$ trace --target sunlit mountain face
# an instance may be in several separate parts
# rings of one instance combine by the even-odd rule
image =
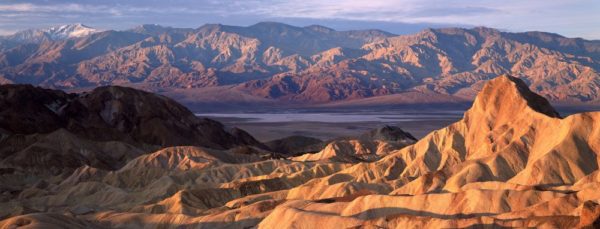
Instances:
[[[240,102],[254,103],[267,101],[274,103],[322,104],[336,102],[353,101],[375,97],[371,102],[377,104],[391,96],[401,97],[405,100],[422,103],[433,103],[472,100],[485,81],[501,74],[512,74],[526,81],[532,90],[557,103],[597,104],[598,100],[599,42],[541,32],[511,33],[484,27],[468,29],[457,28],[429,29],[411,35],[398,35],[380,30],[361,30],[339,31],[322,26],[298,27],[280,23],[266,22],[246,27],[210,24],[193,29],[174,28],[155,25],[144,25],[121,31],[101,31],[78,24],[41,30],[29,30],[5,38],[5,46],[0,55],[0,81],[7,83],[27,83],[46,87],[68,89],[86,88],[107,85],[122,85],[173,93],[178,97],[192,93],[198,100],[185,103],[199,102],[208,99],[231,97],[223,103]]]
[[[0,2],[0,228],[497,228],[600,228],[600,80],[599,3],[591,0],[571,1],[438,1],[384,0],[358,1],[306,0],[276,1],[142,0],[71,1],[8,0]]]
[[[481,226],[489,218],[491,224],[506,227],[532,226],[585,227],[597,222],[597,203],[599,133],[600,112],[588,112],[562,117],[545,98],[529,90],[525,82],[512,76],[502,75],[486,83],[462,119],[419,139],[398,127],[385,126],[354,136],[325,140],[296,136],[261,143],[243,130],[226,128],[219,122],[195,117],[189,110],[168,98],[129,88],[113,86],[98,88],[90,92],[76,94],[24,85],[0,85],[2,113],[0,113],[3,192],[1,206],[3,215],[2,226],[20,225],[87,228],[118,227],[154,227],[156,223],[173,226],[259,228],[335,226],[426,227]],[[568,213],[569,217],[556,217]]]

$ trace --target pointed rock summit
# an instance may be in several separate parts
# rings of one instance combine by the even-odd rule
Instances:
[[[458,190],[465,184],[476,181],[509,181],[516,184],[529,185],[571,184],[597,168],[597,156],[593,152],[600,149],[597,129],[581,128],[585,126],[594,126],[598,121],[599,113],[588,113],[572,115],[563,120],[546,99],[530,91],[525,83],[519,79],[508,75],[503,75],[487,82],[462,120],[447,127],[431,133],[413,145],[405,148],[381,161],[402,159],[406,166],[398,175],[402,178],[417,177],[432,173],[445,174],[437,182],[423,181],[430,187],[421,187],[419,192],[427,191]],[[401,193],[408,192],[414,194],[415,190],[407,191],[405,187]]]
[[[360,136],[360,138],[365,139],[384,141],[393,141],[410,143],[411,144],[418,140],[414,136],[398,127],[394,126],[385,125],[385,126],[372,130]]]
[[[484,88],[482,90],[477,96],[469,113],[478,112],[484,112],[489,115],[491,114],[497,117],[503,115],[513,116],[518,112],[525,112],[534,111],[548,116],[558,118],[560,117],[558,113],[545,98],[532,92],[527,85],[527,84],[520,79],[509,75],[501,75],[485,84]]]
[[[591,225],[597,218],[595,207],[585,201],[596,201],[600,196],[597,192],[600,144],[600,112],[581,113],[561,118],[545,99],[529,90],[524,82],[512,76],[502,75],[488,82],[478,95],[471,109],[466,112],[463,119],[445,128],[432,132],[414,144],[396,151],[373,163],[361,163],[329,176],[313,180],[291,190],[287,198],[304,200],[289,201],[279,206],[260,223],[259,227],[268,228],[286,223],[297,226],[316,227],[307,220],[333,222],[338,225],[391,228],[416,227],[451,228],[481,225],[483,218],[474,215],[481,214],[490,219],[490,225],[513,227],[537,227],[550,224],[554,227],[575,227],[579,220],[557,220],[556,216],[570,214],[581,217],[581,225]],[[299,190],[308,193],[317,189],[318,195],[299,195]],[[334,205],[337,210],[321,214],[321,209],[330,209]],[[465,215],[475,214],[458,220],[456,215]],[[531,216],[548,218],[531,220]],[[525,225],[523,219],[529,220]]]

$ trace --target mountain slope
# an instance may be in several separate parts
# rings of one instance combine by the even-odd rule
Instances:
[[[359,164],[322,179],[329,182],[310,182],[296,188],[298,192],[294,197],[306,200],[289,201],[278,207],[258,225],[264,228],[289,225],[311,227],[316,225],[311,222],[330,222],[334,225],[389,227],[465,227],[487,225],[514,227],[532,226],[575,227],[587,225],[597,220],[598,214],[593,213],[592,219],[577,220],[595,209],[597,196],[592,187],[598,187],[593,178],[598,170],[600,133],[596,127],[600,121],[600,112],[577,114],[561,119],[545,99],[531,92],[523,82],[516,78],[508,76],[501,76],[486,84],[462,120],[445,128],[431,133],[413,145],[397,151],[372,164]],[[345,176],[342,182],[348,184],[359,183],[384,184],[394,191],[382,192],[382,187],[369,187],[369,191],[381,194],[357,197],[349,202],[335,200],[349,194],[337,194],[331,190],[339,190],[341,183],[332,183],[331,178]],[[307,197],[301,193],[317,188],[321,194],[316,197]],[[309,201],[328,197],[333,203]],[[569,216],[575,219],[563,218],[559,216]]]
[[[561,119],[545,99],[530,92],[522,81],[509,76],[501,76],[487,83],[474,102],[473,107],[465,113],[463,120],[428,135],[413,145],[397,151],[369,166],[368,170],[362,169],[363,165],[357,165],[339,173],[352,175],[347,180],[357,182],[384,182],[389,184],[393,190],[391,195],[410,195],[406,197],[370,196],[342,204],[337,214],[345,218],[337,219],[322,215],[320,220],[333,220],[339,223],[361,224],[365,221],[352,221],[358,219],[373,219],[390,215],[388,226],[428,225],[438,227],[454,227],[458,225],[476,225],[480,222],[476,213],[487,212],[492,215],[516,210],[522,208],[521,212],[504,214],[503,219],[511,219],[511,215],[532,214],[527,212],[543,208],[551,212],[536,212],[538,216],[560,214],[547,207],[519,207],[517,204],[503,198],[482,204],[468,204],[472,198],[494,199],[493,195],[512,190],[528,190],[535,186],[550,190],[557,186],[571,185],[598,170],[598,158],[600,133],[593,127],[600,122],[598,113],[587,113],[574,115]],[[287,213],[289,217],[301,219],[315,210],[299,207],[308,213],[291,213],[303,202],[298,202],[281,208],[277,213],[273,212],[261,225],[267,226],[274,222],[284,223],[275,219]],[[558,196],[541,197],[542,201],[555,202],[551,206],[558,206],[565,201],[571,201]],[[478,209],[486,205],[495,206],[500,202],[508,206],[504,210],[492,208]],[[491,221],[496,225],[514,226],[523,224],[504,220],[504,223]],[[596,198],[596,195],[590,195],[580,192],[581,201]],[[451,193],[443,206],[439,204],[444,195],[434,193]],[[571,202],[567,211],[574,211],[579,203]],[[462,222],[458,220],[456,214],[464,215]],[[396,217],[397,214],[407,214],[411,217]],[[512,195],[523,195],[522,191],[515,191]],[[414,216],[424,217],[423,221],[415,220]],[[293,221],[288,223],[303,224],[303,221]],[[319,205],[311,208],[319,210]],[[448,210],[444,206],[454,206]],[[390,210],[376,211],[381,208]],[[373,221],[376,225],[382,223]]]
[[[472,99],[484,81],[501,74],[512,74],[525,80],[533,90],[554,101],[597,102],[599,85],[598,43],[566,38],[553,34],[523,33],[506,33],[487,28],[462,29],[450,28],[425,30],[417,34],[390,37],[377,42],[369,43],[362,47],[363,52],[359,57],[347,58],[326,68],[313,67],[301,72],[275,76],[257,83],[246,83],[243,87],[251,93],[267,97],[288,99],[287,94],[294,99],[316,101],[342,100],[398,93],[411,89],[426,92],[433,92]],[[555,45],[555,40],[560,40],[565,46]],[[551,39],[536,39],[543,35]]]
[[[68,130],[95,140],[117,140],[143,143],[162,146],[187,145],[199,145],[218,149],[229,148],[239,145],[241,139],[236,139],[234,135],[225,131],[222,124],[212,120],[198,118],[185,107],[166,97],[130,88],[114,86],[99,87],[90,92],[78,94],[69,94],[59,91],[39,88],[28,85],[1,85],[0,90],[0,100],[3,110],[0,114],[0,129],[9,134],[20,134],[47,133],[63,127]]]
[[[537,227],[560,228],[588,228],[600,225],[600,195],[597,191],[600,186],[600,112],[590,112],[561,117],[543,97],[532,92],[522,80],[503,74],[486,83],[461,121],[433,132],[411,145],[398,148],[381,147],[371,162],[337,159],[352,158],[343,156],[368,156],[369,144],[356,144],[344,148],[345,140],[335,141],[315,158],[266,159],[254,154],[241,156],[234,150],[223,151],[198,147],[171,147],[136,157],[117,170],[111,172],[85,165],[66,175],[49,177],[33,184],[21,174],[10,170],[3,170],[4,185],[0,205],[0,226],[7,227],[27,224],[63,227],[100,227],[137,228],[157,226],[210,228],[221,227],[295,228],[338,227],[394,228]],[[415,139],[399,129],[386,127],[360,136],[372,140],[411,144]],[[62,213],[59,221],[54,220],[56,213]]]
[[[599,103],[600,42],[568,38],[555,34],[539,32],[509,33],[482,27],[467,29],[458,28],[428,29],[416,34],[398,36],[377,30],[339,31],[320,26],[297,27],[273,22],[265,22],[246,27],[208,24],[195,29],[183,29],[145,25],[124,32],[106,31],[72,39],[18,44],[0,52],[0,83],[32,83],[49,87],[72,88],[106,85],[127,85],[146,88],[157,91],[162,90],[170,91],[183,88],[197,88],[229,86],[226,90],[277,101],[290,101],[302,103],[326,103],[418,91],[423,98],[414,98],[418,101],[427,101],[433,94],[450,95],[454,98],[472,99],[486,81],[500,74],[510,74],[524,80],[532,90],[555,102]]]
[[[143,154],[164,147],[180,145],[190,145],[201,146],[217,149],[228,149],[243,146],[266,147],[242,130],[238,129],[227,130],[222,124],[214,120],[197,118],[193,113],[183,106],[168,98],[129,88],[114,86],[99,87],[90,92],[78,94],[68,94],[61,91],[40,88],[27,85],[0,85],[0,92],[0,164],[1,168],[30,171],[59,173],[72,170],[84,165],[107,170],[118,169],[128,161]],[[237,151],[244,152],[245,148]]]

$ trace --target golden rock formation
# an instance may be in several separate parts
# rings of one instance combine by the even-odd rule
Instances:
[[[460,121],[433,132],[411,145],[391,149],[358,141],[333,142],[321,152],[283,159],[265,159],[255,154],[240,154],[230,150],[216,150],[199,147],[170,147],[132,159],[118,170],[110,171],[84,166],[69,175],[50,176],[0,203],[0,229],[17,226],[90,228],[99,227],[135,228],[170,228],[185,227],[208,228],[424,228],[507,227],[579,228],[599,226],[600,221],[599,189],[600,113],[592,112],[560,117],[544,98],[530,91],[524,82],[515,77],[503,75],[488,82]],[[16,183],[19,174],[1,175],[2,184]]]

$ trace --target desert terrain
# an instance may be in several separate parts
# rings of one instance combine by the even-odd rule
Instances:
[[[456,121],[418,138],[398,127],[384,126],[353,136],[327,140],[305,137],[292,137],[263,143],[241,129],[228,127],[216,121],[196,117],[191,111],[166,97],[123,87],[102,87],[87,93],[73,94],[28,86],[0,85],[1,162],[0,228],[284,228],[428,228],[517,227],[576,228],[597,227],[600,223],[599,187],[600,112],[588,112],[562,115],[544,98],[530,90],[521,79],[503,75],[488,81],[477,95],[470,108]]]
[[[556,1],[532,0],[479,1],[401,0],[251,0],[0,0],[0,229],[216,229],[266,229],[511,228],[600,228],[600,13],[600,0]]]

